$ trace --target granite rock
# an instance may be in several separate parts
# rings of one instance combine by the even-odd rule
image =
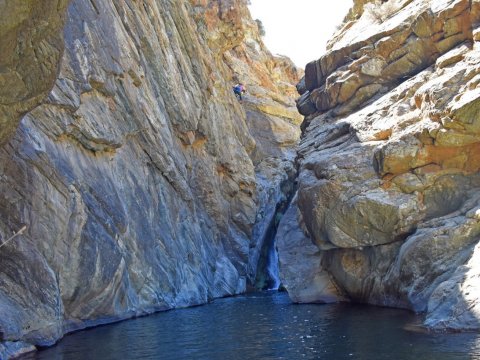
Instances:
[[[327,274],[347,300],[386,306],[400,307],[426,313],[426,326],[436,329],[471,330],[479,328],[476,294],[478,289],[477,245],[480,238],[477,211],[480,197],[478,108],[480,47],[474,36],[480,23],[479,3],[460,0],[399,1],[391,0],[378,6],[375,14],[368,5],[339,29],[324,56],[308,65],[305,74],[306,94],[316,109],[308,112],[303,127],[305,131],[298,150],[299,182],[297,207],[304,224],[301,229],[316,247],[322,264],[312,263],[310,278]],[[320,301],[323,295],[313,283],[310,289],[290,289],[294,301]],[[304,259],[300,255],[282,264],[282,277],[286,282]],[[280,232],[278,243],[296,242]],[[288,257],[288,245],[280,249],[280,259]]]

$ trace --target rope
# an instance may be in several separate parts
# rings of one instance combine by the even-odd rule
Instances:
[[[4,246],[6,245],[17,237],[17,236],[22,235],[27,228],[27,226],[25,225],[12,236],[0,245],[0,249]]]

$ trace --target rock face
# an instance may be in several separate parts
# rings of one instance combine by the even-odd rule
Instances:
[[[25,225],[26,231],[0,250],[0,341],[6,342],[0,351],[16,350],[19,340],[38,345],[52,344],[68,331],[155,311],[204,303],[213,298],[245,292],[247,283],[254,280],[264,232],[271,222],[278,200],[286,197],[287,183],[293,175],[291,149],[299,135],[299,117],[293,111],[294,101],[289,98],[301,74],[285,59],[274,58],[265,50],[243,0],[141,1],[89,1],[71,0],[68,7],[63,42],[59,26],[61,17],[52,12],[43,20],[29,11],[36,6],[30,4],[22,15],[27,19],[30,14],[45,27],[37,45],[32,37],[31,51],[39,54],[29,66],[39,71],[34,75],[38,84],[29,83],[30,88],[2,102],[2,137],[8,140],[0,150],[0,238],[3,242]],[[231,89],[235,78],[240,77],[251,88],[244,105],[236,100]],[[30,20],[10,26],[2,11],[0,28],[11,26],[13,39],[28,35]],[[9,136],[20,115],[40,103],[25,116],[14,134]],[[16,57],[7,60],[20,67],[26,57]],[[59,14],[66,7],[62,1],[53,1]],[[275,141],[264,139],[269,125]],[[12,11],[22,8],[1,4]],[[265,81],[275,74],[275,81]]]
[[[335,282],[337,301],[345,296],[350,300],[427,312],[426,325],[436,329],[480,329],[478,302],[478,250],[474,250],[480,238],[480,218],[477,213],[480,205],[480,147],[479,116],[480,50],[478,42],[480,2],[461,0],[397,1],[391,0],[375,8],[365,7],[358,20],[345,23],[330,44],[330,48],[322,58],[307,65],[304,81],[297,86],[302,95],[298,102],[299,110],[307,116],[304,125],[305,133],[299,148],[299,168],[298,211],[305,226],[297,228],[317,246],[316,262],[310,259],[314,251],[308,249],[311,273],[307,276],[326,279],[321,284],[313,283],[311,289],[298,290],[295,285],[289,289],[295,301],[319,301],[331,293],[330,278]],[[290,243],[287,231],[279,231],[280,258],[287,256]],[[282,263],[283,278],[288,283],[292,269],[299,266],[300,259]]]

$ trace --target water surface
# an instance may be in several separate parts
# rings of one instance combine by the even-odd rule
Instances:
[[[419,320],[414,315],[406,311],[356,305],[296,305],[291,303],[286,293],[269,292],[219,300],[204,306],[166,312],[80,332],[67,336],[57,345],[33,355],[33,359],[60,360],[160,359],[164,360],[197,359],[220,360],[271,359],[373,360],[377,359],[414,360],[480,359],[480,334],[427,334],[415,333],[405,330],[405,326]]]

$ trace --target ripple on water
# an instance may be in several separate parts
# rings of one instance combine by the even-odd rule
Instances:
[[[378,308],[366,306],[338,304],[332,305],[292,305],[285,293],[263,293],[218,300],[205,306],[167,312],[76,333],[65,337],[57,346],[33,354],[32,359],[64,360],[157,359],[167,360],[196,359],[221,360],[268,359],[314,359],[337,360],[353,359],[366,360],[384,359],[401,360],[447,360],[480,359],[480,334],[420,334],[405,330],[406,325],[416,320],[414,315],[402,310]]]

